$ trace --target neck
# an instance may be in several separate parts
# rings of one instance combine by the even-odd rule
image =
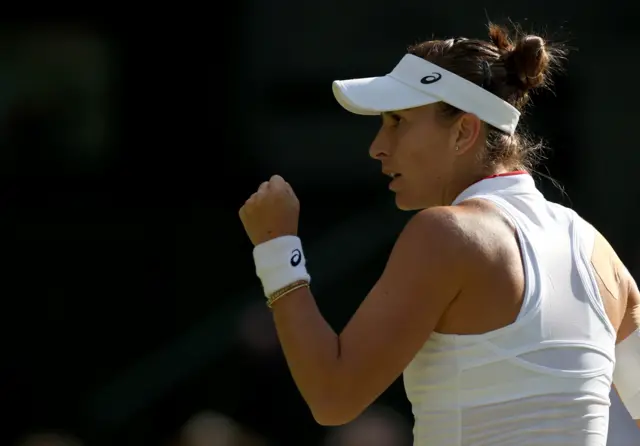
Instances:
[[[509,169],[502,165],[494,166],[488,169],[487,168],[481,169],[475,171],[459,177],[451,182],[451,185],[445,193],[443,202],[445,205],[449,205],[465,190],[474,184],[485,179],[506,174],[513,171],[517,171],[520,169]]]

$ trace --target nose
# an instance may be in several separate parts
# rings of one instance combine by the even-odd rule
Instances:
[[[371,144],[369,149],[369,153],[370,157],[376,160],[381,160],[384,158],[389,156],[390,152],[390,142],[388,137],[386,137],[385,133],[383,128],[381,128]]]

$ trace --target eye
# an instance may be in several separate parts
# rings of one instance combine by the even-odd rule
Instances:
[[[397,126],[404,121],[403,117],[396,113],[386,113],[384,116],[384,121],[389,125],[393,127]]]

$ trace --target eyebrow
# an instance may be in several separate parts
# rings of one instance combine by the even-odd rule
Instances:
[[[390,111],[384,112],[381,113],[384,115],[400,115],[409,113],[412,110],[408,109],[399,109],[397,110]]]
[[[399,111],[389,111],[385,112],[383,112],[382,111],[381,116],[393,117],[395,115],[399,115]]]

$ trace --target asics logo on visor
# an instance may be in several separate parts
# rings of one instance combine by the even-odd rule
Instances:
[[[440,73],[435,72],[430,75],[428,75],[424,77],[420,80],[421,83],[426,85],[434,83],[438,81],[443,77]]]

